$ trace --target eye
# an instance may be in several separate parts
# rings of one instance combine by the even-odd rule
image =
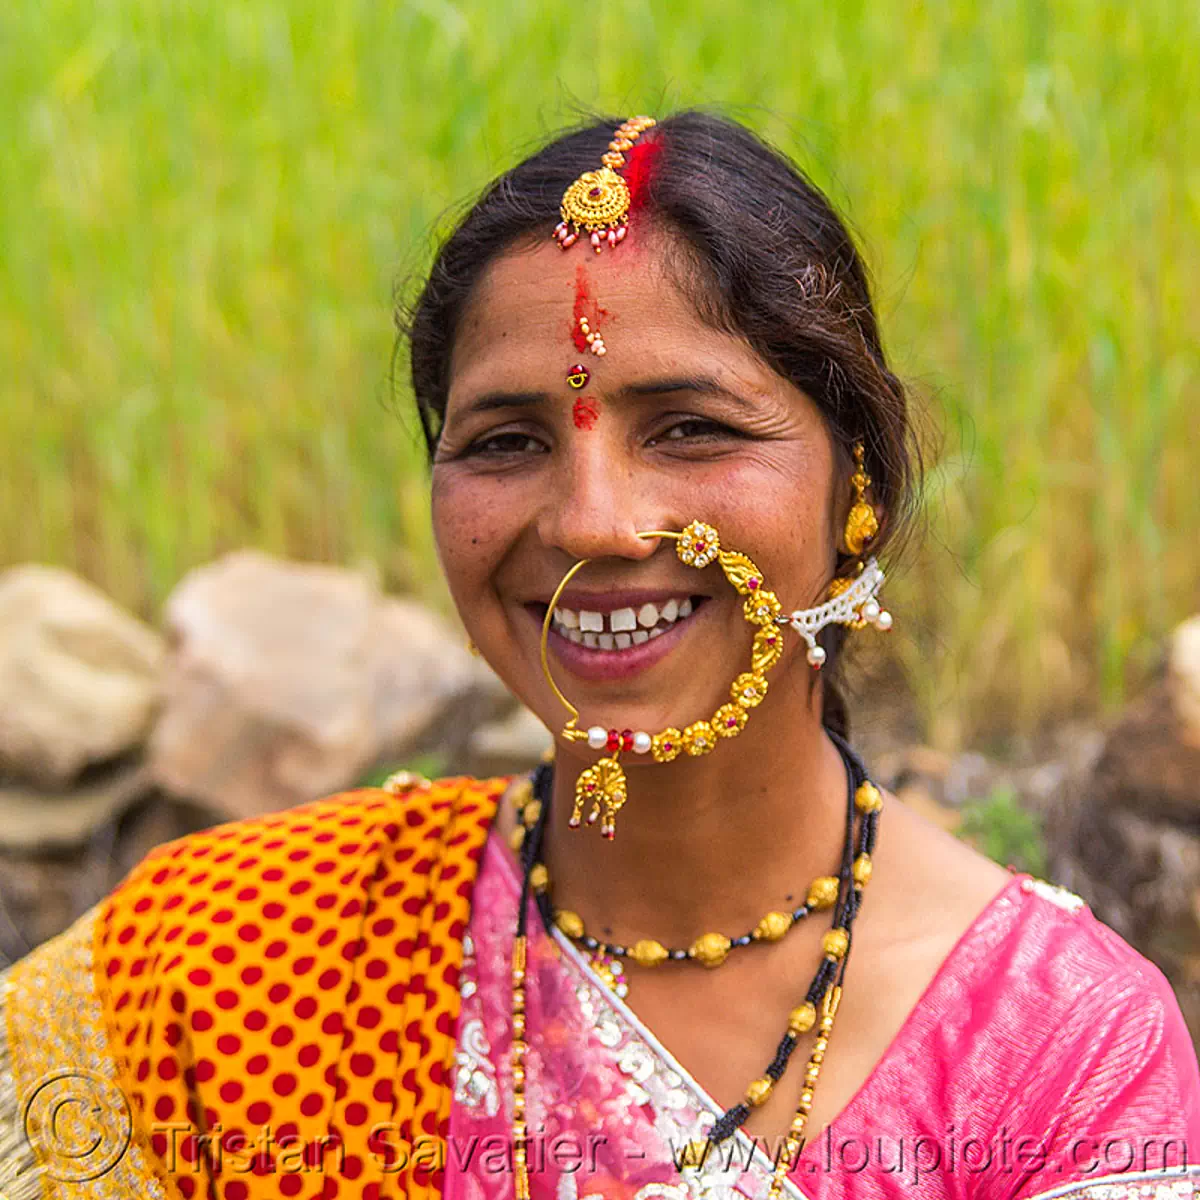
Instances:
[[[501,456],[543,452],[545,448],[542,442],[528,434],[517,431],[508,431],[485,436],[472,443],[465,452],[469,456],[488,456],[497,457]]]
[[[661,442],[708,442],[739,436],[738,432],[720,422],[698,417],[689,417],[670,426],[650,440],[652,445]]]

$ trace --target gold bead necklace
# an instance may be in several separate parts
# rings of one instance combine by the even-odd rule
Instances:
[[[822,939],[823,958],[803,1002],[789,1013],[786,1031],[764,1073],[750,1084],[742,1100],[715,1120],[704,1142],[692,1143],[684,1152],[682,1165],[701,1166],[712,1146],[733,1135],[754,1109],[765,1103],[783,1074],[801,1036],[817,1025],[817,1036],[807,1063],[804,1083],[783,1148],[773,1172],[767,1200],[779,1200],[788,1173],[802,1149],[814,1094],[838,1008],[852,939],[852,928],[869,878],[881,804],[880,792],[868,779],[860,760],[842,739],[830,733],[847,769],[849,784],[845,839],[832,925]],[[512,964],[512,1039],[510,1057],[513,1085],[513,1152],[515,1200],[530,1200],[527,1148],[525,1055],[527,1046],[525,1001],[528,909],[532,898],[548,933],[554,926],[554,916],[547,892],[533,890],[538,861],[552,787],[552,767],[540,766],[521,801],[527,810],[511,841],[521,860],[522,882]]]
[[[611,961],[629,959],[639,967],[652,968],[667,962],[693,962],[710,969],[724,965],[731,952],[759,942],[777,943],[800,921],[813,912],[831,909],[838,898],[839,880],[836,876],[821,876],[814,879],[807,890],[805,902],[790,911],[774,910],[767,912],[748,933],[732,938],[720,932],[707,932],[694,939],[687,948],[668,948],[655,938],[642,938],[630,945],[600,940],[589,934],[581,917],[573,910],[552,908],[553,922],[564,935],[587,952],[607,985],[624,999],[626,992],[623,970],[612,971]],[[539,802],[526,798],[532,793],[524,788],[517,796],[516,815],[519,829],[529,830],[541,815]],[[539,860],[533,865],[531,883],[535,894],[550,893],[550,877],[545,864]],[[854,865],[856,870],[870,870],[868,859]]]

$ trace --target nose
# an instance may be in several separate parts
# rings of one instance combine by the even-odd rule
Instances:
[[[638,538],[637,531],[663,527],[653,518],[654,506],[632,464],[622,460],[621,452],[600,438],[575,438],[576,444],[560,456],[559,467],[539,513],[538,534],[545,545],[561,550],[574,559],[613,557],[642,561],[654,553],[658,540]]]

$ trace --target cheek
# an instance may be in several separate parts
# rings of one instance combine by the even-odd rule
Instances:
[[[817,464],[799,463],[790,448],[768,451],[731,466],[696,495],[709,494],[718,499],[720,509],[729,515],[726,519],[749,536],[761,535],[774,542],[785,530],[797,546],[823,542],[827,535],[830,505],[827,473],[814,468]]]
[[[694,515],[711,520],[735,548],[743,551],[759,564],[785,604],[805,604],[830,574],[837,556],[831,525],[830,472],[817,455],[798,454],[796,447],[778,446],[731,468],[694,496],[710,495],[719,499],[707,515],[698,511]]]
[[[440,562],[452,595],[461,608],[483,589],[512,540],[519,523],[514,504],[495,504],[494,489],[486,480],[459,473],[449,466],[434,469],[431,494],[431,512],[433,532]]]

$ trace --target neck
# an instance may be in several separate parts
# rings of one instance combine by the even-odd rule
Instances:
[[[802,901],[813,877],[838,873],[844,837],[847,781],[840,755],[820,725],[818,690],[812,701],[802,696],[792,706],[767,699],[738,738],[723,742],[708,756],[659,765],[628,753],[620,758],[628,777],[628,801],[618,814],[616,840],[606,843],[595,827],[567,828],[577,774],[595,761],[595,753],[560,747],[555,768],[553,805],[545,837],[544,858],[551,874],[554,905],[578,912],[594,937],[628,943],[650,936],[668,945],[685,947],[701,933],[716,929],[732,936],[749,931],[767,910],[791,908]]]

